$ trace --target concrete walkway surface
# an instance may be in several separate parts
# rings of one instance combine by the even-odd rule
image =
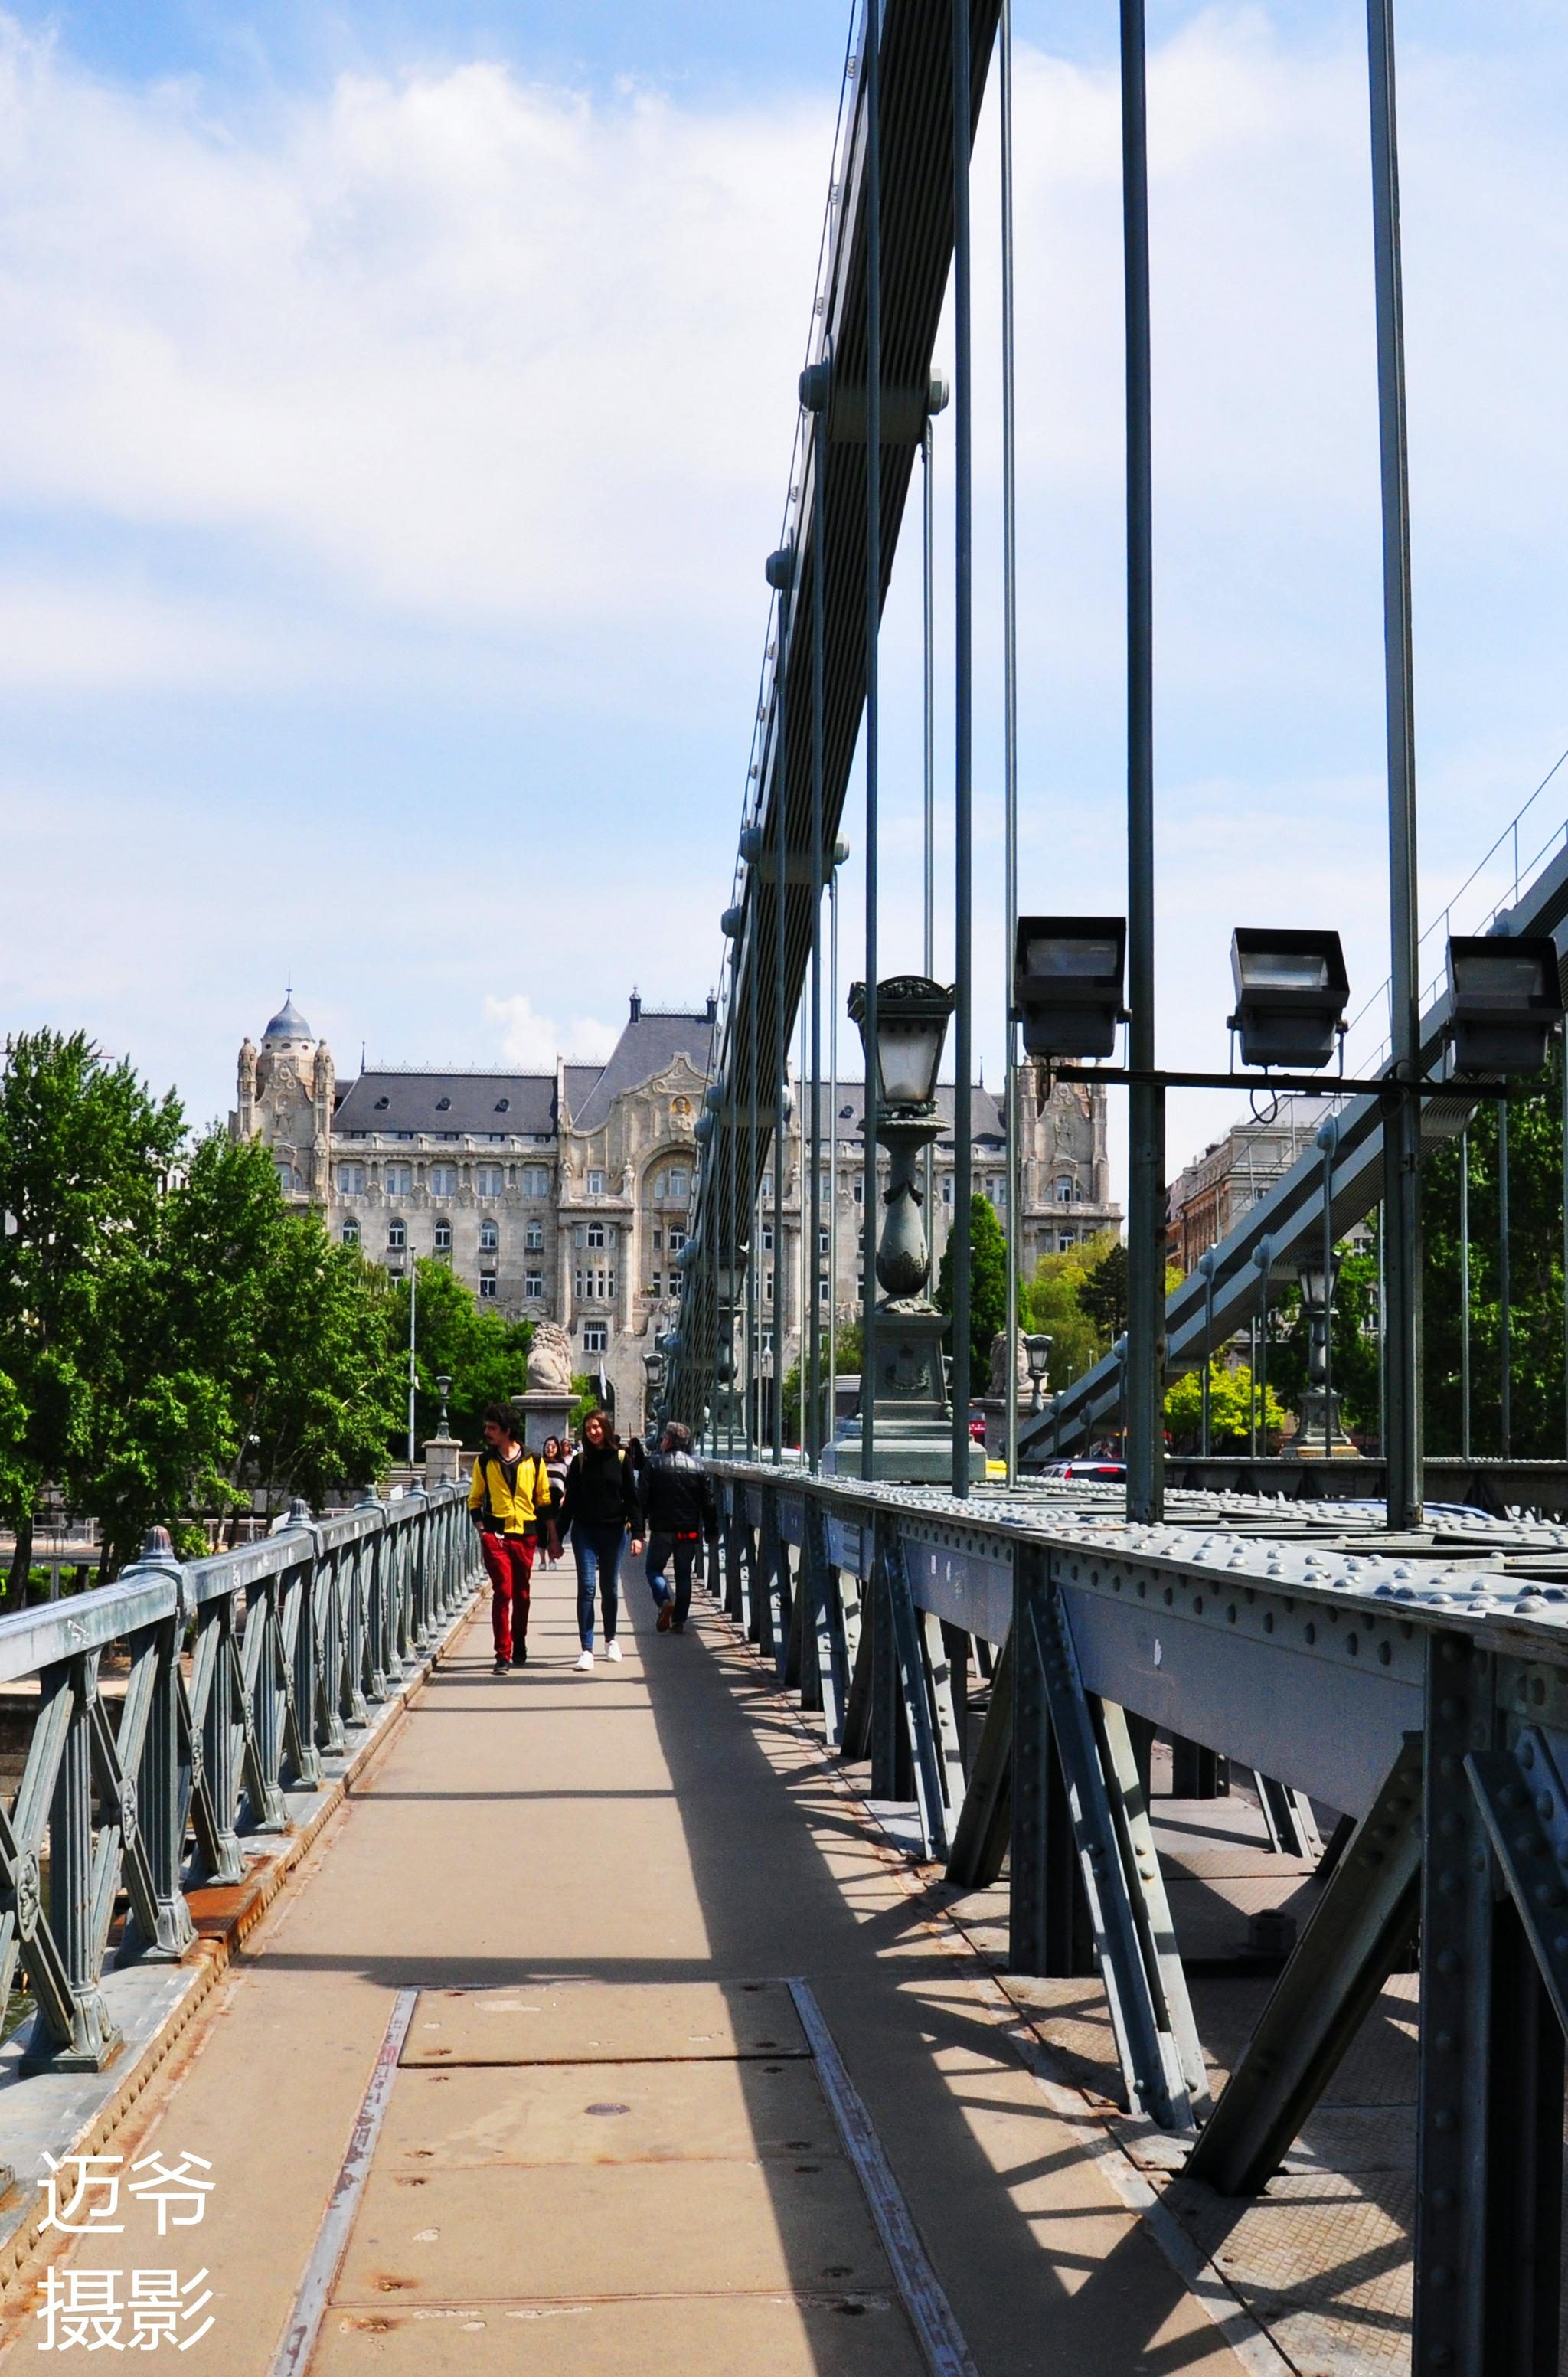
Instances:
[[[362,2371],[758,2372],[758,2377],[913,2377],[930,2362],[833,2103],[833,2072],[805,2037],[788,1982],[802,1981],[871,2123],[978,2377],[1237,2377],[1267,2362],[1232,2349],[1111,2181],[1104,2128],[1065,2091],[1043,2089],[1017,2058],[983,1970],[883,1841],[754,1657],[700,1591],[686,1635],[655,1636],[650,1599],[628,1563],[620,1663],[578,1675],[571,1565],[537,1572],[528,1669],[496,1678],[481,1608],[112,2144],[124,2157],[203,2156],[213,2185],[201,2221],[159,2235],[151,2204],[122,2199],[123,2231],[64,2242],[49,2264],[56,2303],[174,2264],[181,2286],[205,2269],[212,2323],[184,2365],[255,2377],[274,2369],[368,2092],[380,2115],[313,2347],[293,2364],[344,2377]],[[5,2357],[20,2367],[45,2338],[38,2292],[12,2314]]]

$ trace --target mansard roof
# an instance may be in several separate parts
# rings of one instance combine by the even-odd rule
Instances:
[[[973,1143],[1005,1142],[1005,1102],[1003,1093],[978,1085],[971,1088],[970,1129]],[[861,1134],[863,1125],[864,1088],[863,1081],[838,1081],[838,1127],[840,1138]],[[956,1085],[950,1082],[938,1084],[936,1103],[944,1141],[953,1139],[956,1110]],[[823,1083],[822,1127],[824,1138],[827,1137],[830,1117],[826,1082]],[[802,1088],[797,1093],[804,1105],[809,1098],[809,1091]]]
[[[666,1071],[683,1054],[699,1075],[706,1077],[709,1069],[714,1024],[711,1009],[696,1013],[644,1009],[636,1000],[631,1014],[612,1054],[585,1095],[575,1089],[573,1077],[583,1069],[568,1068],[568,1093],[574,1129],[586,1131],[600,1128],[608,1118],[615,1098]]]
[[[434,1070],[379,1070],[362,1073],[349,1085],[336,1108],[333,1124],[335,1133],[414,1132],[427,1134],[553,1136],[556,1129],[554,1076]]]

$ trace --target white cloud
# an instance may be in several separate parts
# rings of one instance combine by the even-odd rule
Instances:
[[[576,1017],[563,1024],[537,1011],[529,995],[517,994],[503,997],[487,996],[484,1001],[484,1022],[506,1063],[526,1071],[552,1072],[558,1057],[579,1062],[603,1061],[612,1052],[621,1027],[592,1017]]]

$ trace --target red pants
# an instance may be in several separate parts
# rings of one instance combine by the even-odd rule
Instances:
[[[492,1618],[495,1656],[509,1662],[513,1654],[515,1607],[517,1642],[525,1642],[531,1594],[531,1573],[537,1537],[483,1533],[481,1537],[482,1556],[493,1587]]]

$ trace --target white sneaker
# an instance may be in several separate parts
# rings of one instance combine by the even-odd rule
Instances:
[[[612,1639],[605,1645],[605,1655],[608,1661],[621,1662],[623,1655],[618,1641]]]
[[[575,1664],[576,1671],[580,1672],[593,1671],[595,1663],[594,1654],[591,1649],[584,1649]]]

